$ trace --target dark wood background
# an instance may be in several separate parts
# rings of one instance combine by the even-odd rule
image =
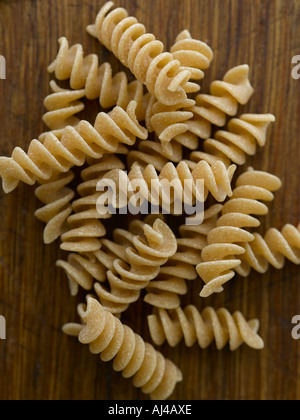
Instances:
[[[42,242],[42,224],[35,219],[34,212],[40,205],[34,196],[34,189],[22,185],[9,196],[0,195],[0,314],[5,316],[7,321],[7,341],[0,341],[0,399],[99,399],[145,399],[143,395],[111,368],[111,364],[103,364],[83,346],[62,334],[61,327],[64,323],[75,319],[76,305],[81,300],[70,298],[65,275],[55,267],[55,261],[62,256],[58,243],[45,247]],[[299,116],[300,112],[300,81],[291,79],[292,57],[300,53],[300,0],[118,0],[117,4],[124,6],[170,47],[179,31],[188,28],[194,37],[207,41],[214,48],[215,58],[203,84],[203,92],[207,91],[210,81],[221,78],[230,67],[249,62],[255,95],[242,112],[272,112],[278,117],[266,148],[248,162],[258,169],[271,171],[282,178],[285,187],[277,194],[268,217],[262,220],[261,232],[272,226],[280,228],[287,222],[297,224],[300,220],[299,180],[300,176]],[[162,352],[181,366],[185,379],[177,388],[173,398],[190,400],[207,399],[283,399],[294,400],[300,398],[300,343],[291,338],[291,318],[300,313],[300,269],[288,263],[283,271],[270,270],[265,276],[253,274],[246,280],[237,277],[222,295],[204,301],[199,299],[200,282],[194,283],[183,304],[193,303],[202,309],[205,305],[225,306],[232,311],[242,310],[248,318],[258,317],[261,321],[261,333],[267,346],[263,352],[256,352],[244,347],[232,354],[227,350],[218,353],[214,346],[204,352],[198,348],[186,349],[184,345],[175,350],[164,347]],[[57,38],[67,36],[71,43],[83,43],[86,53],[97,52],[103,60],[109,60],[115,69],[121,69],[121,65],[84,31],[87,24],[92,23],[102,2],[94,0],[0,0],[0,54],[5,56],[7,61],[7,80],[0,81],[0,155],[9,155],[15,146],[25,147],[45,129],[41,121],[44,110],[43,99],[49,93],[47,66],[55,57],[58,49]],[[125,314],[124,320],[144,337],[148,338],[146,319],[149,308],[140,302]],[[92,109],[97,112],[95,103]]]

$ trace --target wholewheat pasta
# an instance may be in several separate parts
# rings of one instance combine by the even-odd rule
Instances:
[[[58,173],[68,172],[73,166],[83,166],[87,156],[96,159],[101,159],[105,153],[124,153],[123,145],[133,145],[138,137],[145,140],[148,135],[147,130],[138,123],[135,112],[137,104],[133,100],[129,105],[126,113],[122,108],[116,107],[109,114],[103,113],[98,114],[94,127],[86,121],[81,121],[76,128],[69,126],[64,129],[61,139],[57,138],[54,133],[48,133],[43,142],[36,140],[31,142],[27,153],[18,147],[14,149],[11,157],[0,157],[0,174],[2,178],[3,188],[6,193],[13,191],[18,185],[20,181],[30,185],[34,185],[38,179],[45,181],[50,179],[55,172]]]
[[[191,347],[197,343],[201,349],[206,349],[215,341],[217,349],[221,350],[229,343],[230,351],[235,351],[244,343],[253,349],[260,350],[264,348],[264,342],[258,334],[260,324],[258,320],[252,320],[248,322],[240,312],[235,312],[232,316],[228,310],[224,308],[217,310],[209,307],[200,312],[195,306],[189,305],[184,309],[178,308],[173,311],[167,311],[163,309],[155,310],[154,314],[148,317],[148,322],[152,339],[156,345],[162,345],[166,340],[170,346],[176,347],[183,339],[187,347]]]
[[[104,310],[103,308],[95,299],[89,298],[85,312],[81,311],[84,325],[69,324],[64,327],[64,332],[68,333],[74,336],[78,334],[78,338],[81,344],[89,345],[91,353],[96,355],[100,354],[101,360],[105,362],[113,361],[113,367],[115,371],[122,372],[123,378],[132,378],[134,386],[142,389],[142,392],[150,395],[151,399],[156,400],[164,400],[171,396],[177,383],[182,381],[182,373],[174,363],[167,359],[150,344],[145,342],[140,336],[134,333],[132,329],[125,325],[110,313]]]
[[[169,258],[168,262],[162,267],[158,276],[146,289],[147,294],[144,299],[145,302],[157,308],[170,310],[180,307],[180,297],[186,294],[188,290],[188,282],[193,281],[197,278],[197,274],[195,268],[201,260],[201,253],[207,244],[207,236],[210,231],[215,228],[218,217],[222,209],[222,205],[214,205],[204,212],[204,220],[202,224],[194,226],[184,225],[180,227],[180,237],[177,238],[178,250],[174,256]]]
[[[223,206],[222,215],[217,223],[217,227],[210,232],[208,236],[208,245],[202,252],[202,261],[197,268],[198,273],[205,283],[200,296],[207,297],[214,293],[218,293],[223,291],[223,285],[233,278],[236,273],[232,270],[237,268],[242,263],[239,257],[245,253],[245,249],[241,244],[252,242],[254,239],[254,235],[245,229],[258,227],[260,223],[257,216],[268,214],[268,207],[260,201],[269,202],[273,201],[274,197],[273,192],[279,190],[282,184],[279,178],[265,172],[255,171],[250,167],[249,170],[240,176],[237,181],[236,187],[230,200]]]
[[[90,35],[96,38],[122,62],[122,64],[129,68],[136,78],[139,81],[147,86],[149,92],[165,105],[175,105],[183,102],[187,98],[187,93],[199,91],[199,85],[188,82],[191,76],[191,72],[181,68],[180,62],[174,59],[173,54],[164,52],[164,45],[156,39],[154,35],[146,33],[146,28],[133,17],[128,17],[128,12],[122,8],[118,8],[111,11],[114,5],[114,2],[108,2],[103,6],[98,14],[94,25],[90,25],[87,29]]]

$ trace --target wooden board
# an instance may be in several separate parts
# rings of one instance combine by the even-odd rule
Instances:
[[[0,280],[1,284],[0,313],[7,319],[7,341],[0,341],[0,399],[99,399],[145,399],[143,395],[111,368],[111,364],[103,364],[83,346],[62,334],[61,327],[64,323],[75,319],[76,306],[80,299],[70,298],[65,275],[55,267],[55,261],[63,255],[57,243],[46,247],[42,242],[43,225],[34,218],[34,211],[41,206],[34,196],[34,189],[21,184],[13,194],[0,196]],[[210,81],[222,78],[226,71],[235,65],[247,63],[251,66],[251,79],[255,88],[255,94],[250,103],[240,112],[274,113],[278,120],[272,129],[267,146],[247,162],[260,170],[267,170],[281,177],[284,185],[270,208],[270,215],[262,220],[261,234],[270,226],[281,228],[286,223],[299,224],[300,204],[299,196],[300,160],[300,81],[292,78],[292,57],[300,53],[300,0],[294,0],[118,0],[118,5],[124,6],[169,47],[181,29],[189,29],[194,37],[208,42],[214,50],[215,58],[203,84],[203,92],[207,92]],[[218,353],[214,346],[204,352],[196,347],[188,349],[183,345],[174,350],[164,346],[162,352],[179,364],[184,374],[184,380],[176,389],[174,398],[191,400],[208,399],[300,399],[300,343],[291,338],[291,318],[300,313],[300,270],[289,262],[283,271],[270,270],[265,276],[253,274],[249,279],[236,278],[222,295],[203,300],[198,295],[201,285],[200,280],[191,285],[189,293],[183,300],[183,304],[193,303],[201,309],[210,304],[217,308],[224,305],[232,311],[242,310],[248,318],[259,318],[266,347],[263,352],[256,352],[244,347],[232,355],[227,349]],[[83,43],[86,53],[96,52],[104,60],[110,60],[115,71],[123,68],[113,57],[85,32],[85,26],[93,22],[101,2],[94,0],[1,0],[0,5],[0,54],[7,58],[7,80],[0,80],[0,154],[9,156],[15,146],[26,148],[32,138],[36,138],[45,128],[41,120],[44,111],[43,100],[48,93],[50,77],[45,69],[55,57],[58,49],[57,38],[67,36],[72,44],[76,42]],[[146,321],[149,308],[140,301],[124,315],[124,320],[145,338],[149,338]]]

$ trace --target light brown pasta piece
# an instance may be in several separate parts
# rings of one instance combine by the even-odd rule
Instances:
[[[152,400],[165,400],[171,396],[177,383],[183,380],[181,371],[174,363],[167,359],[150,344],[145,342],[140,336],[134,333],[132,329],[122,323],[110,313],[106,311],[95,299],[89,298],[88,301],[86,311],[82,314],[84,325],[70,324],[64,326],[63,331],[68,334],[74,336],[78,336],[80,343],[90,346],[91,353],[96,355],[100,354],[101,360],[105,362],[113,361],[113,367],[115,371],[122,372],[123,378],[132,378],[134,386],[141,389],[143,393],[148,394]]]
[[[70,215],[67,221],[70,229],[62,235],[62,240],[61,249],[67,251],[85,253],[95,252],[100,249],[101,245],[99,238],[103,237],[106,233],[106,229],[100,220],[110,218],[110,213],[103,217],[97,210],[97,201],[102,193],[96,191],[97,183],[105,176],[107,172],[116,169],[124,169],[124,164],[114,155],[106,155],[99,163],[88,168],[82,171],[82,178],[84,182],[78,186],[78,191],[82,198],[73,202],[72,207],[74,214]]]
[[[279,270],[284,267],[286,259],[297,265],[300,265],[300,224],[296,227],[290,224],[286,224],[281,231],[274,228],[268,230],[268,231],[264,237],[257,233],[254,233],[254,239],[251,243],[242,245],[245,249],[245,253],[241,257],[242,264],[235,270],[242,276],[247,277],[252,269],[260,273],[264,273],[268,271],[270,265]]]
[[[123,192],[127,189],[128,193],[128,200],[137,193],[135,184],[138,179],[139,185],[139,195],[145,200],[152,204],[156,205],[159,200],[159,205],[164,207],[170,207],[172,212],[172,205],[176,200],[185,203],[186,199],[183,193],[185,187],[185,183],[190,182],[192,188],[191,195],[194,200],[205,201],[210,193],[218,202],[223,202],[227,197],[232,195],[231,182],[236,169],[235,164],[228,168],[220,161],[211,166],[203,160],[191,171],[186,163],[182,162],[176,167],[170,161],[161,171],[159,175],[153,165],[148,165],[145,169],[141,168],[138,164],[134,164],[129,174],[117,170],[107,175],[107,177],[115,179],[117,184]],[[164,185],[167,181],[172,184],[176,193],[170,197],[170,206],[166,198]],[[197,180],[203,180],[204,184],[204,193],[202,190],[202,185],[197,185]],[[168,212],[169,208],[164,209]],[[178,207],[177,211],[181,210]]]
[[[71,183],[74,178],[72,171],[67,172],[69,173],[56,175],[46,183],[36,188],[35,193],[36,196],[45,206],[36,211],[35,214],[36,218],[46,224],[43,235],[45,244],[50,244],[56,240],[65,232],[69,229],[67,223],[66,224],[68,218],[72,212],[72,207],[71,203],[75,196],[75,192],[70,188],[66,186]]]
[[[249,65],[242,65],[233,68],[227,72],[222,81],[214,81],[211,85],[210,90],[210,94],[199,94],[196,98],[196,105],[189,110],[194,113],[194,118],[190,119],[186,124],[196,132],[197,132],[199,137],[205,140],[210,138],[212,133],[212,125],[223,128],[226,124],[228,116],[233,117],[238,113],[239,105],[246,105],[254,93],[254,90],[249,80]]]
[[[75,127],[79,124],[80,120],[76,115],[83,111],[85,107],[83,102],[78,100],[85,97],[85,90],[69,90],[60,88],[54,81],[50,81],[50,86],[52,93],[45,98],[44,105],[47,110],[43,117],[44,122],[56,136],[60,137],[63,129],[67,126],[71,126]],[[44,139],[47,133],[43,133],[39,139]]]
[[[180,238],[177,239],[178,249],[177,253],[172,257],[168,261],[165,265],[161,267],[160,273],[156,279],[150,283],[146,290],[147,292],[144,301],[155,307],[169,310],[178,308],[180,305],[180,297],[186,294],[188,290],[187,281],[192,281],[197,278],[197,274],[195,268],[201,261],[201,252],[207,245],[207,236],[210,231],[216,227],[218,216],[222,209],[222,205],[215,205],[204,212],[204,220],[202,224],[195,226],[184,225],[180,227]]]
[[[201,349],[206,349],[215,341],[218,350],[222,350],[229,342],[230,351],[235,351],[244,343],[253,349],[260,350],[264,348],[264,342],[258,334],[260,324],[258,320],[252,320],[248,322],[240,312],[235,312],[232,316],[228,310],[223,308],[216,311],[210,307],[206,308],[200,313],[195,306],[189,305],[185,309],[179,308],[173,311],[168,311],[161,309],[155,310],[154,314],[148,317],[148,322],[152,339],[156,345],[162,345],[166,340],[170,346],[176,347],[183,339],[187,347],[191,347],[197,343]]]
[[[68,261],[60,260],[57,261],[56,266],[62,268],[66,272],[68,279],[71,296],[76,296],[79,292],[79,287],[87,291],[92,290],[95,280],[99,282],[106,282],[106,277],[107,269],[98,261],[93,253],[82,255],[71,253],[68,257]]]
[[[251,168],[239,177],[232,197],[223,207],[221,218],[217,221],[217,227],[210,232],[208,236],[208,245],[202,252],[202,262],[197,268],[198,273],[205,283],[200,296],[207,297],[214,293],[218,293],[224,290],[221,287],[235,276],[234,270],[241,264],[240,256],[245,253],[245,248],[240,245],[254,241],[254,236],[245,229],[249,228],[258,227],[260,224],[258,218],[250,215],[260,216],[268,214],[268,207],[260,201],[268,202],[273,201],[274,197],[273,192],[279,190],[282,184],[279,178],[265,172],[255,171]]]
[[[36,180],[49,180],[53,175],[53,173],[61,173],[68,172],[73,166],[82,166],[85,162],[87,156],[97,159],[101,159],[105,153],[117,153],[124,150],[119,146],[128,145],[133,145],[136,141],[137,137],[145,140],[148,135],[147,130],[140,125],[136,118],[135,112],[137,104],[133,100],[129,105],[126,113],[122,108],[116,107],[109,114],[103,113],[98,114],[94,127],[86,121],[81,121],[76,128],[69,126],[64,129],[61,139],[57,138],[53,133],[48,133],[43,142],[36,140],[31,142],[27,153],[20,148],[15,148],[12,154],[11,158],[5,157],[0,157],[0,174],[2,177],[4,191],[8,193],[14,190],[20,181],[30,185],[35,184]]]
[[[126,310],[130,304],[136,302],[139,298],[142,290],[148,286],[151,280],[155,279],[159,273],[160,269],[177,251],[177,242],[172,230],[159,218],[154,221],[153,226],[136,220],[130,226],[129,232],[123,230],[117,229],[114,234],[115,239],[118,244],[122,243],[122,236],[126,242],[133,245],[126,248],[126,258],[115,260],[113,264],[113,270],[109,270],[107,274],[109,286],[109,290],[103,285],[96,283],[95,288],[96,293],[105,309],[112,313],[117,314]]]
[[[205,43],[199,40],[193,39],[189,31],[188,30],[184,30],[177,36],[175,44],[171,47],[171,52],[174,58],[178,60],[181,64],[181,66],[191,72],[191,80],[202,80],[205,75],[203,70],[207,70],[209,68],[214,56],[212,49]]]
[[[129,68],[136,78],[139,81],[147,86],[149,92],[165,105],[175,105],[183,102],[187,98],[187,93],[199,91],[199,86],[189,82],[191,75],[190,71],[182,69],[179,61],[174,59],[171,53],[164,52],[164,45],[156,39],[154,35],[146,33],[146,28],[133,17],[129,17],[127,11],[122,8],[118,8],[111,11],[114,5],[114,2],[108,2],[103,6],[98,15],[94,25],[90,25],[87,29],[90,34],[97,39],[113,53],[120,60],[122,64]]]
[[[204,142],[204,152],[200,152],[196,151],[191,154],[191,160],[197,164],[200,160],[204,160],[211,164],[217,160],[222,160],[227,167],[232,163],[239,165],[245,165],[247,156],[254,156],[257,150],[257,145],[263,148],[266,144],[267,138],[267,134],[270,123],[275,122],[275,117],[271,114],[245,114],[238,118],[232,119],[229,123],[226,131],[217,131],[213,139],[209,139]]]
[[[98,56],[94,53],[84,57],[83,46],[79,44],[73,45],[71,48],[67,39],[63,37],[59,39],[60,48],[57,56],[53,63],[48,67],[48,71],[55,74],[57,80],[70,80],[70,85],[72,89],[83,89],[86,97],[90,100],[99,99],[101,106],[106,109],[118,106],[126,110],[129,103],[133,100],[137,103],[137,108],[136,113],[139,121],[144,121],[149,100],[149,95],[144,95],[144,89],[142,83],[137,81],[129,82],[125,72],[120,72],[114,75],[110,63],[106,62],[100,65]]]

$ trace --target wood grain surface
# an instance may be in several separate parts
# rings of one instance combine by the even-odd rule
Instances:
[[[0,312],[7,320],[7,341],[0,341],[0,399],[21,400],[88,400],[142,399],[147,398],[112,369],[111,364],[104,364],[75,340],[64,336],[60,326],[69,321],[76,320],[76,306],[84,297],[70,298],[65,274],[55,267],[56,260],[64,255],[59,249],[59,242],[49,246],[42,245],[43,225],[34,218],[34,211],[40,206],[31,187],[20,185],[16,191],[6,197],[1,190],[0,199]],[[203,92],[207,91],[210,82],[223,76],[228,69],[236,65],[247,63],[251,66],[251,80],[255,88],[255,94],[249,104],[241,112],[274,113],[278,120],[272,129],[267,147],[247,162],[260,170],[267,170],[281,177],[284,185],[270,208],[270,215],[262,220],[261,233],[271,226],[281,228],[286,222],[298,224],[300,220],[299,182],[300,176],[300,82],[291,77],[292,57],[300,53],[300,0],[118,0],[117,4],[125,7],[134,15],[169,48],[180,30],[189,29],[194,37],[208,42],[214,50],[215,58],[203,84]],[[216,308],[225,306],[232,311],[241,310],[249,318],[259,318],[266,347],[261,353],[244,347],[232,354],[227,349],[218,353],[214,345],[205,352],[196,347],[188,350],[183,344],[174,350],[164,346],[161,351],[179,365],[184,375],[184,380],[176,389],[173,399],[296,400],[300,399],[300,342],[291,339],[292,317],[300,313],[300,269],[288,263],[283,271],[270,270],[265,276],[253,274],[249,279],[236,278],[223,294],[204,300],[199,299],[200,280],[193,284],[182,304],[192,303],[201,309],[210,304]],[[0,0],[0,54],[7,58],[7,80],[0,80],[0,155],[10,155],[15,146],[25,147],[45,129],[41,120],[44,111],[43,100],[49,92],[49,77],[46,67],[55,58],[58,48],[57,39],[64,35],[73,43],[82,43],[86,53],[96,52],[103,60],[112,62],[114,70],[123,69],[118,61],[85,32],[86,26],[93,22],[102,2],[93,0]],[[138,302],[124,316],[124,321],[145,338],[149,339],[146,319],[149,309],[143,302]],[[90,108],[96,114],[99,108],[95,102]]]

